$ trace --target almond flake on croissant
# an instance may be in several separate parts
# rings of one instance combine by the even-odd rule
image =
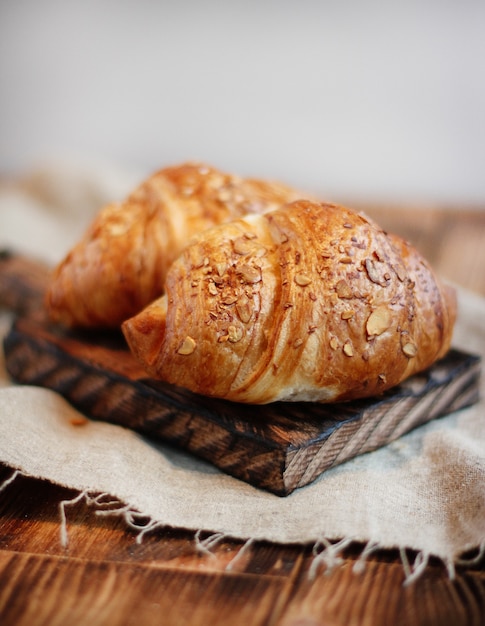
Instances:
[[[151,376],[202,394],[240,402],[260,404],[276,401],[340,401],[373,396],[399,383],[407,377],[428,367],[448,351],[456,314],[455,291],[440,284],[423,257],[405,241],[386,233],[367,217],[335,205],[298,200],[268,214],[248,216],[208,230],[184,250],[168,271],[165,294],[121,326],[130,348]]]
[[[121,203],[108,205],[99,212],[82,239],[55,269],[46,296],[46,307],[51,319],[68,326],[101,327],[117,327],[163,293],[163,286],[168,268],[194,235],[210,227],[242,216],[248,213],[261,213],[278,207],[287,202],[300,198],[302,194],[281,184],[254,179],[245,179],[221,172],[205,165],[189,163],[160,170],[145,181]]]

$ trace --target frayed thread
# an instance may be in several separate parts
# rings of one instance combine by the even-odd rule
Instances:
[[[380,548],[379,544],[374,541],[369,541],[365,546],[358,558],[355,562],[353,566],[352,571],[356,574],[360,574],[364,573],[366,566],[368,557]]]
[[[201,539],[202,530],[198,530],[195,534],[194,538],[195,546],[197,552],[205,555],[211,558],[215,558],[215,554],[210,550],[214,547],[222,540],[224,539],[225,535],[224,533],[213,533],[203,539]]]
[[[342,539],[334,543],[325,538],[320,538],[314,545],[312,551],[313,558],[309,569],[308,576],[310,580],[314,579],[318,571],[322,566],[325,567],[325,573],[328,574],[336,567],[343,563],[343,559],[340,555],[345,548],[352,543],[352,539]]]
[[[457,559],[455,562],[457,565],[468,566],[468,567],[477,565],[481,563],[485,556],[485,541],[484,539],[478,547],[477,553],[474,557],[466,558],[462,557]]]
[[[158,529],[165,528],[166,524],[155,520],[105,493],[95,493],[85,490],[73,498],[59,502],[60,524],[60,541],[63,548],[68,547],[68,539],[66,507],[74,505],[84,499],[87,505],[97,507],[95,515],[121,517],[127,527],[136,532],[136,543],[141,544],[145,535]],[[312,548],[312,559],[308,572],[308,579],[314,580],[320,569],[324,569],[325,574],[329,574],[337,567],[344,563],[343,551],[355,541],[349,537],[334,542],[323,537],[315,542]],[[429,552],[419,550],[411,561],[406,548],[400,548],[399,553],[404,575],[403,586],[407,587],[413,584],[426,572],[431,556]],[[477,566],[485,557],[485,540],[477,547],[477,554],[469,558],[441,559],[450,580],[454,580],[456,576],[456,566]],[[216,558],[212,549],[226,537],[225,533],[219,532],[211,533],[203,538],[204,530],[200,529],[195,532],[194,541],[196,551],[210,558]],[[352,568],[353,573],[362,574],[365,570],[368,559],[373,553],[384,548],[375,541],[369,541],[363,548]],[[256,540],[250,537],[242,545],[236,554],[224,569],[231,572],[250,550]],[[0,492],[8,487],[19,475],[27,475],[19,470],[15,470],[12,475],[0,484]]]
[[[22,471],[17,469],[18,470],[14,470],[12,474],[0,484],[0,492],[1,492],[7,488],[11,483],[13,483],[18,476],[21,475],[25,476],[26,475]]]
[[[152,519],[148,516],[119,501],[113,501],[108,504],[109,508],[96,510],[96,515],[101,516],[112,516],[121,517],[127,526],[136,533],[136,543],[141,544],[145,535],[165,526],[165,524]],[[114,509],[112,505],[117,505]]]
[[[401,548],[399,552],[405,576],[403,586],[409,586],[417,581],[425,571],[429,562],[430,554],[423,551],[418,552],[413,562],[411,563],[408,557],[405,549]],[[450,578],[454,578],[452,577],[450,574]]]
[[[341,553],[350,545],[354,542],[350,539],[342,539],[336,542],[332,542],[326,538],[322,538],[314,544],[312,551],[313,558],[308,573],[308,578],[311,580],[315,579],[318,571],[323,567],[326,575],[330,574],[337,567],[345,563]],[[408,586],[416,582],[426,570],[430,557],[429,553],[422,551],[418,552],[411,563],[405,548],[401,548],[399,552],[404,574],[404,580],[403,585]],[[352,568],[353,573],[359,575],[364,573],[367,563],[368,558],[374,553],[382,548],[377,541],[369,541],[364,547]],[[454,564],[451,560],[450,562],[445,563],[450,579],[453,579],[455,575]]]
[[[67,548],[68,544],[67,520],[66,511],[66,506],[70,506],[75,504],[80,501],[84,498],[88,499],[89,496],[87,491],[81,491],[77,496],[69,500],[64,500],[59,503],[60,527],[60,543],[63,548]]]
[[[229,572],[233,570],[235,566],[245,555],[248,552],[255,541],[255,539],[250,538],[243,544],[235,556],[229,562],[226,566],[225,571]]]
[[[61,501],[59,505],[60,523],[60,540],[63,548],[67,548],[68,544],[68,540],[66,507],[76,504],[84,499],[87,506],[92,506],[96,507],[95,515],[99,516],[113,516],[122,518],[127,527],[136,532],[136,543],[141,545],[144,535],[157,529],[165,526],[165,524],[154,520],[145,514],[143,514],[106,493],[93,493],[88,490],[84,490],[72,499]]]

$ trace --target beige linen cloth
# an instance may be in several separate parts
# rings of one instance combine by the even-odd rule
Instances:
[[[200,548],[206,550],[210,543],[198,540],[206,530],[214,540],[224,536],[247,540],[246,546],[256,540],[315,544],[315,563],[334,564],[338,551],[352,541],[364,543],[363,557],[378,548],[400,548],[408,581],[422,573],[430,556],[440,557],[452,575],[464,552],[479,560],[485,551],[485,384],[482,376],[480,403],[423,426],[381,449],[356,458],[326,472],[314,482],[283,499],[225,475],[208,464],[169,447],[152,443],[128,430],[107,423],[88,422],[82,427],[71,425],[79,415],[64,399],[49,390],[12,385],[0,360],[0,461],[18,471],[75,489],[92,503],[96,493],[108,494],[121,502],[118,511],[136,529],[136,511],[144,512],[151,522],[139,528],[139,536],[160,525],[193,529]],[[0,193],[0,246],[10,245],[21,251],[42,254],[47,260],[56,260],[80,233],[78,212],[53,216],[47,205],[10,189],[6,197]],[[459,289],[459,318],[453,342],[457,347],[485,356],[485,299]],[[27,204],[33,223],[22,226],[22,209],[15,218],[11,206]],[[15,489],[15,473],[4,484],[0,497],[8,497],[9,490]],[[9,315],[2,313],[0,333],[8,329]],[[410,562],[406,550],[416,551],[417,557]],[[62,522],[66,520],[61,506]]]

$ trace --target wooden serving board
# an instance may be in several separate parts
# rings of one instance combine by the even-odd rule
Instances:
[[[13,255],[3,254],[0,258],[0,301],[21,312],[5,339],[4,346],[7,369],[15,381],[50,388],[61,394],[86,416],[131,428],[149,437],[166,441],[205,459],[226,472],[255,486],[283,496],[312,481],[324,471],[353,457],[379,448],[421,424],[474,403],[478,397],[480,358],[454,350],[424,374],[416,376],[378,398],[331,405],[311,403],[277,403],[261,406],[239,404],[201,397],[181,389],[148,379],[128,350],[121,333],[69,332],[47,323],[39,301],[47,278],[47,271]]]

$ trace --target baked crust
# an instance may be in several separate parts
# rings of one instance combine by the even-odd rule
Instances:
[[[283,400],[331,402],[373,396],[400,383],[405,378],[428,367],[448,351],[456,314],[455,292],[441,283],[423,257],[403,239],[386,233],[366,216],[340,206],[303,200],[290,203],[267,214],[248,216],[206,231],[184,250],[167,272],[166,294],[122,325],[129,347],[151,376],[202,394],[240,402],[259,404]]]
[[[260,213],[274,209],[289,201],[297,199],[303,194],[280,183],[237,177],[200,163],[186,163],[181,165],[161,169],[146,180],[120,204],[110,204],[101,210],[79,242],[55,269],[45,299],[47,311],[53,321],[69,326],[94,327],[119,327],[122,321],[135,314],[162,293],[168,268],[195,234],[215,225],[252,213]]]

